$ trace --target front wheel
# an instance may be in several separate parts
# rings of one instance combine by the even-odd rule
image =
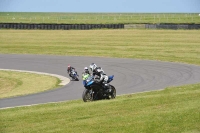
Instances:
[[[93,96],[91,92],[91,90],[86,89],[83,91],[82,98],[84,102],[88,102],[93,101]]]
[[[76,81],[79,81],[79,79],[80,78],[76,77]]]
[[[114,99],[116,96],[116,90],[114,86],[110,85],[111,89],[110,99]]]
[[[79,80],[78,76],[74,75],[73,75],[72,79],[75,81],[79,81]]]

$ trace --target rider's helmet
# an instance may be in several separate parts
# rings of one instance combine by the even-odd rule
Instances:
[[[87,67],[85,67],[84,70],[84,72],[89,74],[89,71]]]
[[[93,63],[89,66],[91,71],[94,72],[94,71],[97,67],[97,65]]]
[[[88,68],[86,67],[84,67],[84,71],[87,72],[88,70]]]
[[[71,67],[69,64],[67,69],[69,70]]]

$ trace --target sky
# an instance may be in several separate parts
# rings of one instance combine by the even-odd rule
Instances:
[[[200,0],[0,0],[0,12],[68,12],[89,13],[93,12],[106,13],[119,13],[117,12],[124,13],[177,13],[200,13]]]

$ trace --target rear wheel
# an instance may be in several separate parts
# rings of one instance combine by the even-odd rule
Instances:
[[[84,102],[88,102],[93,101],[93,97],[91,91],[92,90],[85,89],[83,92],[82,97]]]

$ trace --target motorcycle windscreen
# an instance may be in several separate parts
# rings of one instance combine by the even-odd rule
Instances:
[[[108,83],[112,81],[114,77],[114,75],[110,76],[109,77],[107,83],[108,81]]]

